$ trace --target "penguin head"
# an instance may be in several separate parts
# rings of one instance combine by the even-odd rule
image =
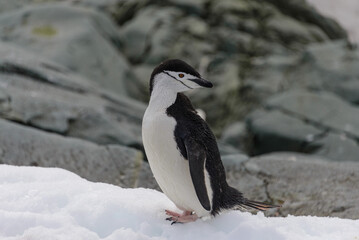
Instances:
[[[176,92],[183,92],[188,90],[203,87],[210,88],[214,85],[212,83],[202,78],[198,72],[192,67],[184,61],[177,59],[171,59],[163,62],[154,69],[151,75],[150,84],[150,93],[157,88],[165,91],[166,89],[175,91]]]

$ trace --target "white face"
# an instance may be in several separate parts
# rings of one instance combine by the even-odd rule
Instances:
[[[168,71],[163,71],[155,76],[153,89],[160,89],[164,90],[166,89],[170,89],[176,92],[183,92],[192,89],[204,87],[209,87],[208,84],[212,85],[207,81],[190,74],[182,72]]]

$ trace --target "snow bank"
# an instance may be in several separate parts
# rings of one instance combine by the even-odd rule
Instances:
[[[148,189],[125,189],[107,184],[89,182],[68,171],[52,168],[20,167],[0,165],[0,239],[4,240],[23,239],[50,240],[59,239],[93,240],[100,239],[112,240],[119,239],[206,239],[243,239],[247,240],[256,239],[292,239],[309,239],[352,240],[359,239],[359,220],[353,220],[334,218],[305,217],[267,218],[262,214],[252,215],[248,213],[234,212],[227,213],[207,221],[200,220],[195,223],[170,225],[165,219],[164,208],[176,210],[175,206],[160,192]]]

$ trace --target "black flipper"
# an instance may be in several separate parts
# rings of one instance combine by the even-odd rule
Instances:
[[[198,198],[203,208],[210,212],[211,209],[210,202],[205,183],[205,172],[206,153],[204,148],[195,141],[189,138],[183,140],[186,150],[187,156],[189,163],[190,172],[193,184]]]

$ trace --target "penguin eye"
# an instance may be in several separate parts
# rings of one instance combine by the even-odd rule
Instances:
[[[185,77],[184,76],[184,74],[181,73],[177,75],[180,77],[181,78]]]

